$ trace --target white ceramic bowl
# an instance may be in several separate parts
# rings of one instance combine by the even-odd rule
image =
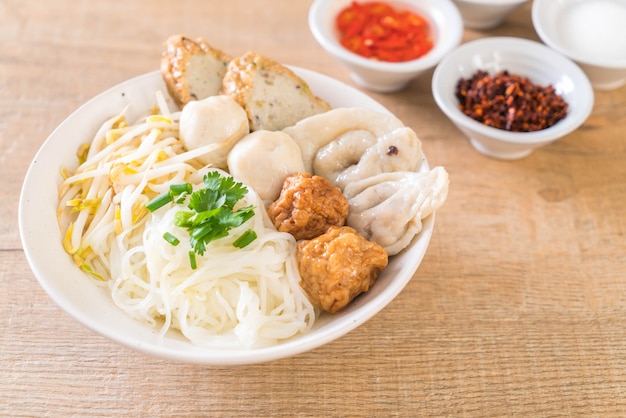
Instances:
[[[422,232],[404,252],[390,258],[389,264],[381,273],[375,285],[338,314],[321,314],[311,331],[271,347],[244,350],[210,349],[194,346],[175,332],[169,332],[160,343],[157,330],[132,319],[114,305],[111,295],[95,285],[73,262],[62,246],[56,215],[58,200],[57,190],[60,183],[59,167],[75,165],[75,154],[79,145],[92,138],[100,124],[112,115],[117,114],[127,105],[131,106],[130,120],[155,105],[155,92],[159,90],[167,94],[159,71],[129,80],[95,97],[72,114],[49,136],[36,155],[28,171],[23,185],[19,209],[19,227],[25,255],[39,283],[54,301],[71,316],[88,328],[114,341],[137,351],[161,358],[183,362],[216,365],[227,365],[259,363],[295,355],[318,347],[340,337],[364,323],[393,300],[414,275],[427,249],[434,226],[434,216],[425,219]],[[359,106],[388,113],[382,105],[354,88],[330,78],[307,70],[290,67],[306,81],[314,92],[335,107]],[[421,169],[428,170],[428,163],[424,159]]]
[[[535,148],[551,143],[577,129],[588,117],[593,107],[594,95],[590,82],[582,70],[572,61],[540,43],[526,39],[507,37],[487,37],[467,43],[457,48],[441,61],[435,70],[432,82],[432,89],[434,98],[439,107],[449,118],[469,139],[471,143],[479,152],[492,157],[503,159],[517,159],[530,155]],[[464,114],[458,107],[459,103],[454,93],[459,78],[470,78],[478,70],[484,70],[492,74],[506,69],[512,74],[528,77],[532,83],[544,86],[553,85],[569,106],[567,116],[551,127],[536,132],[513,132],[484,125]]]
[[[397,63],[386,62],[365,58],[348,50],[341,45],[335,25],[335,20],[338,13],[352,2],[352,0],[315,0],[309,11],[309,24],[312,34],[322,47],[336,59],[346,66],[354,82],[363,87],[376,92],[392,92],[402,89],[412,80],[433,67],[441,60],[443,56],[460,43],[463,32],[463,24],[461,16],[456,6],[449,0],[414,0],[410,1],[394,0],[389,3],[398,9],[413,10],[428,20],[433,34],[434,47],[425,55],[415,60]]]
[[[475,29],[491,29],[501,25],[507,16],[518,7],[527,2],[529,0],[453,0],[457,6],[462,16],[466,28]]]
[[[545,44],[573,60],[586,72],[594,88],[606,90],[618,88],[626,84],[626,0],[535,0],[532,7],[532,21],[537,34]]]

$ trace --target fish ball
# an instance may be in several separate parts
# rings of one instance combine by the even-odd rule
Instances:
[[[300,149],[293,139],[286,133],[279,131],[260,130],[248,134],[235,145],[229,154],[227,159],[229,171],[234,177],[253,188],[253,189],[267,205],[277,199],[280,194],[284,180],[291,174],[298,173],[305,171]]]
[[[246,112],[233,98],[222,95],[208,97],[202,100],[192,101],[186,104],[181,113],[180,120],[180,135],[181,139],[188,150],[196,150],[199,154],[197,159],[204,164],[224,169],[227,165],[227,155],[234,145],[242,138],[249,133],[249,124]]]

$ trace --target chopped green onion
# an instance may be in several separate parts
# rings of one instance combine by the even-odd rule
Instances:
[[[151,213],[171,202],[179,203],[183,203],[187,195],[191,194],[193,190],[191,183],[185,183],[179,184],[170,185],[169,191],[165,192],[160,195],[156,197],[146,204],[146,207]]]
[[[189,256],[190,264],[191,268],[195,270],[197,267],[196,255],[194,251],[189,251]]]
[[[182,184],[170,185],[170,193],[174,202],[179,204],[185,202],[186,196],[192,193],[193,191],[192,185],[189,183],[184,183]]]
[[[185,183],[181,184],[178,184],[170,185],[170,191],[176,196],[185,193],[189,194],[193,192],[192,185],[189,183]]]
[[[153,212],[169,203],[173,200],[172,196],[169,191],[165,192],[158,196],[153,199],[146,204],[146,208],[151,212]]]
[[[162,237],[169,243],[174,246],[177,246],[180,242],[180,241],[177,237],[172,234],[168,232],[164,232],[166,233]]]
[[[233,246],[237,247],[238,248],[243,248],[245,247],[254,241],[257,237],[257,235],[255,231],[251,229],[247,229],[237,240],[234,241]]]

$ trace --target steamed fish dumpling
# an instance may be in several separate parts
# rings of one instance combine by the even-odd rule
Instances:
[[[343,191],[349,203],[349,214],[346,224],[355,229],[371,241],[377,242],[385,249],[390,256],[400,252],[409,245],[415,236],[422,231],[422,220],[433,213],[442,206],[447,197],[449,181],[448,174],[443,167],[436,167],[427,172],[396,172],[379,174],[348,185]]]
[[[317,154],[320,149],[350,131],[358,131],[367,132],[373,139],[381,137],[387,133],[404,126],[400,120],[391,114],[360,108],[335,108],[323,113],[305,118],[294,125],[283,130],[291,136],[301,149],[306,171],[313,173],[313,164]]]
[[[249,186],[258,194],[267,206],[279,197],[284,182],[287,177],[295,173],[305,172],[300,149],[290,136],[283,132],[277,131],[258,130],[249,134],[239,141],[232,149],[227,157],[228,169],[233,176]]]
[[[334,185],[343,189],[348,184],[383,172],[400,171],[417,171],[423,160],[421,142],[413,130],[407,127],[396,117],[388,113],[362,108],[336,108],[324,113],[307,118],[284,130],[292,137],[301,148],[306,170],[314,174],[325,177]]]
[[[206,165],[224,169],[227,165],[227,155],[234,145],[242,138],[249,133],[249,124],[246,112],[238,103],[228,96],[218,95],[187,103],[181,112],[180,121],[180,138],[188,150],[192,150],[198,154],[197,159]]]
[[[382,173],[400,171],[416,171],[421,164],[423,155],[420,141],[414,131],[407,127],[400,127],[375,139],[370,132],[352,131],[323,147],[318,152],[313,164],[314,173],[327,178],[334,185],[343,190],[348,184]]]

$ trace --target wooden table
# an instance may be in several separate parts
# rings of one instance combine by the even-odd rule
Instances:
[[[373,319],[337,341],[296,357],[259,365],[225,368],[178,364],[148,357],[113,343],[82,327],[54,304],[38,284],[26,261],[18,233],[17,214],[20,186],[34,154],[53,129],[74,109],[96,94],[128,78],[158,69],[163,40],[173,33],[201,36],[235,56],[251,49],[287,64],[305,67],[351,83],[345,70],[319,47],[307,28],[307,14],[311,1],[245,0],[172,1],[0,0],[0,214],[0,416],[238,416],[495,416],[626,416],[626,88],[597,92],[593,114],[579,130],[519,161],[498,161],[479,154],[436,107],[430,91],[431,72],[414,81],[406,90],[391,95],[371,94],[418,132],[431,165],[445,165],[452,179],[448,200],[437,216],[434,236],[421,267],[399,297]],[[465,31],[464,41],[484,36],[509,35],[538,40],[532,27],[529,3],[510,16],[503,26],[487,32]]]

